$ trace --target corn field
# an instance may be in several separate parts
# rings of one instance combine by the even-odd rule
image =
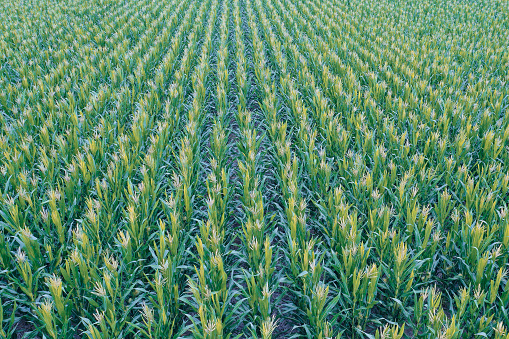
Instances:
[[[509,338],[509,2],[505,0],[462,1],[458,0],[161,0],[6,0],[0,4],[0,338],[264,338],[420,338]]]

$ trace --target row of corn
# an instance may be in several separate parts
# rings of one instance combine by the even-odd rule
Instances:
[[[263,193],[261,180],[262,176],[259,172],[262,168],[260,150],[262,139],[259,129],[254,126],[254,118],[252,113],[248,108],[248,101],[250,97],[250,80],[247,75],[252,62],[246,55],[246,46],[244,41],[249,33],[243,31],[240,5],[240,1],[234,0],[233,18],[235,23],[236,88],[238,97],[238,106],[236,112],[236,118],[239,128],[239,139],[237,147],[240,155],[238,160],[239,173],[241,180],[240,185],[241,189],[240,200],[243,212],[242,225],[243,258],[247,266],[243,273],[245,281],[244,291],[248,301],[248,327],[253,337],[271,338],[278,322],[273,311],[272,296],[274,292],[274,275],[273,250],[270,237],[267,228]]]

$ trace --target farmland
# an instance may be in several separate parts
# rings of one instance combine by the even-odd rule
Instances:
[[[294,338],[509,338],[509,3],[505,0],[462,1],[358,0],[127,0],[6,0],[0,4],[0,338]]]

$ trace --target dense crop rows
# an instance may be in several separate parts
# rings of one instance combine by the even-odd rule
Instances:
[[[6,0],[0,6],[0,337],[21,336],[55,338],[216,338],[241,337],[264,338],[403,338],[509,338],[509,7],[507,1],[307,0],[91,0]]]

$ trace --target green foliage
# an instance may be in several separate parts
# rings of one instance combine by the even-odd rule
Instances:
[[[453,1],[280,0],[86,1],[9,0],[0,2],[0,338],[8,338],[25,333],[32,337],[63,338],[241,338],[303,337],[316,338],[509,338],[509,217],[508,213],[509,189],[509,10],[504,1],[465,2]]]

